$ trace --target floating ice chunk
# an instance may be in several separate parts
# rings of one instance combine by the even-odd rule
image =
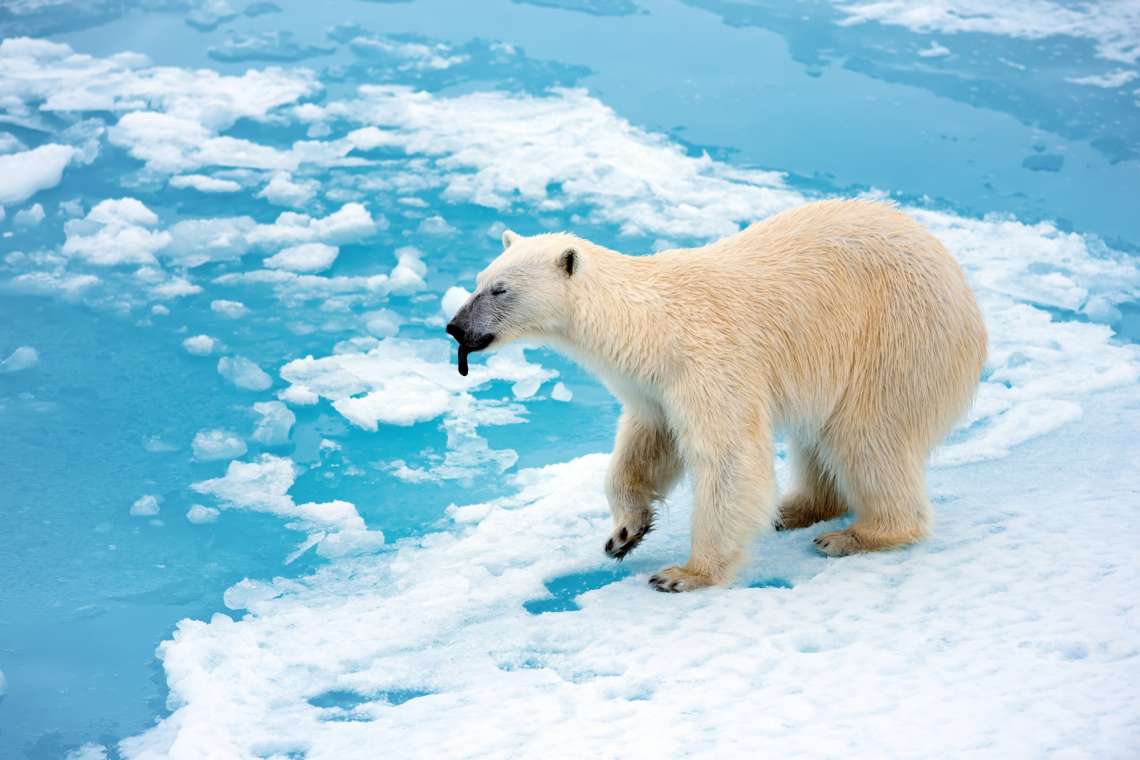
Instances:
[[[253,440],[268,446],[275,446],[284,444],[288,442],[291,429],[296,420],[296,416],[280,401],[257,402],[253,406],[254,412],[259,416],[252,436]]]
[[[256,363],[242,356],[220,358],[217,367],[219,373],[237,387],[248,390],[259,391],[268,389],[272,384],[272,378],[261,369]]]
[[[171,313],[169,308],[161,304],[154,304],[151,308],[151,312],[152,316],[160,317],[167,316]]]
[[[159,256],[177,265],[192,268],[211,262],[239,260],[250,248],[247,236],[257,225],[251,217],[241,216],[186,220],[178,222],[169,229],[171,238],[168,244],[158,252]]]
[[[281,213],[272,225],[260,225],[250,233],[249,239],[252,244],[271,250],[284,246],[310,242],[323,242],[336,245],[357,242],[373,235],[379,229],[387,227],[387,220],[382,217],[374,219],[361,203],[351,202],[343,205],[340,209],[326,217],[315,218],[305,214],[286,212]]]
[[[543,381],[543,380],[537,377],[528,377],[513,384],[511,390],[515,398],[520,399],[526,399],[532,397],[537,392]]]
[[[0,205],[20,203],[42,190],[54,187],[60,183],[64,169],[76,155],[76,149],[70,146],[48,144],[26,151],[16,153],[0,154]]]
[[[65,756],[64,760],[107,760],[108,756],[104,745],[92,742],[84,744],[77,748],[72,750]]]
[[[185,188],[193,189],[205,193],[229,193],[241,191],[242,185],[232,180],[223,179],[201,174],[172,176],[168,183],[170,187],[178,189]]]
[[[950,55],[951,51],[947,48],[936,41],[931,41],[929,46],[919,51],[918,55],[923,58],[931,58],[944,57]]]
[[[106,199],[91,209],[84,219],[73,219],[64,224],[67,237],[62,249],[63,253],[99,266],[113,266],[125,264],[154,264],[154,253],[169,244],[172,238],[169,232],[151,229],[158,223],[158,217],[141,202],[133,198]]]
[[[399,293],[411,293],[423,289],[426,285],[423,279],[427,272],[427,268],[421,259],[423,254],[418,248],[407,246],[396,250],[396,254],[398,262],[389,275],[389,281],[392,292]]]
[[[160,508],[160,497],[148,494],[142,496],[131,505],[130,512],[130,516],[147,517],[158,515]]]
[[[310,202],[315,196],[320,186],[319,182],[312,180],[296,182],[288,172],[277,172],[257,195],[276,205],[296,207],[302,207]]]
[[[150,288],[151,295],[157,298],[164,299],[183,297],[196,294],[202,292],[202,287],[193,283],[184,277],[173,277],[163,282],[155,285]]]
[[[557,382],[553,387],[551,391],[551,399],[562,402],[568,402],[572,400],[573,394],[571,390],[562,382]]]
[[[838,10],[847,16],[838,23],[847,25],[869,22],[901,26],[916,32],[982,33],[1034,40],[1058,36],[1084,38],[1095,42],[1098,55],[1104,59],[1134,64],[1140,57],[1140,48],[1135,41],[1140,35],[1140,16],[1130,2],[1110,2],[1073,5],[1045,0],[1012,0],[997,4],[979,0],[874,0],[864,1],[837,5]]]
[[[228,62],[263,60],[270,61],[298,61],[308,58],[332,53],[334,48],[305,44],[297,40],[290,31],[268,31],[259,33],[243,34],[239,33],[230,35],[221,46],[208,48],[208,56],[213,59]]]
[[[243,456],[247,450],[245,441],[238,435],[231,431],[220,429],[206,429],[196,432],[192,442],[192,448],[194,459],[201,461],[231,460]]]
[[[290,362],[281,368],[281,377],[292,383],[299,384],[332,401],[334,408],[355,425],[370,430],[376,430],[379,423],[409,425],[439,417],[452,408],[466,390],[495,379],[541,383],[555,376],[554,372],[526,361],[521,347],[510,347],[491,355],[485,365],[473,365],[469,377],[460,377],[451,363],[450,344],[441,340],[407,340],[388,338],[377,342],[366,352],[345,352],[318,359],[308,357]]]
[[[0,91],[12,105],[21,104],[30,111],[34,108],[45,112],[66,111],[123,111],[146,106],[203,124],[211,130],[224,130],[241,118],[262,121],[276,108],[292,103],[321,89],[313,72],[301,69],[287,71],[279,68],[249,69],[240,76],[227,76],[206,68],[152,67],[146,57],[136,53],[120,53],[104,58],[77,53],[65,44],[26,38],[9,38],[0,43]]]
[[[27,146],[10,132],[0,132],[0,154],[7,154],[21,152],[27,150]]]
[[[232,319],[238,319],[244,317],[248,312],[247,307],[242,303],[237,301],[222,299],[217,299],[212,301],[210,305],[211,311]]]
[[[150,170],[161,173],[179,173],[214,166],[269,170],[292,169],[298,164],[299,159],[288,152],[243,139],[225,136],[216,137],[211,129],[196,119],[152,111],[135,111],[124,115],[108,132],[108,141],[127,151],[132,157],[145,162]]]
[[[248,510],[271,513],[289,520],[287,527],[308,533],[310,538],[302,544],[303,549],[315,544],[320,555],[334,557],[374,551],[385,543],[381,531],[369,530],[353,505],[344,501],[296,504],[288,493],[295,479],[295,466],[290,459],[264,454],[253,462],[231,461],[223,477],[196,483],[191,487],[194,491],[215,497],[223,508]]]
[[[441,300],[441,307],[444,317],[449,321],[470,297],[471,293],[462,287],[452,286],[447,289]]]
[[[402,322],[400,315],[389,309],[380,309],[363,315],[365,325],[370,334],[379,338],[393,337],[397,334]]]
[[[56,295],[68,300],[75,300],[92,288],[102,282],[101,278],[95,275],[87,274],[66,274],[42,271],[24,273],[13,278],[7,283],[7,287],[16,292],[22,292],[43,295]]]
[[[1122,87],[1137,78],[1137,72],[1127,69],[1118,69],[1104,74],[1070,78],[1066,78],[1066,81],[1076,84],[1088,85],[1108,89]]]
[[[222,24],[233,20],[239,16],[238,11],[232,6],[228,0],[199,0],[191,6],[190,11],[184,19],[186,24],[202,32],[212,31]]]
[[[143,446],[144,450],[150,453],[167,453],[176,451],[180,448],[172,443],[168,442],[157,436],[149,436],[144,441]]]
[[[278,398],[287,403],[296,406],[306,406],[318,403],[320,396],[304,385],[292,384],[278,392]]]
[[[13,373],[31,368],[39,362],[39,355],[36,349],[30,346],[20,346],[13,351],[7,358],[0,362],[0,374]]]
[[[786,188],[778,173],[739,169],[706,156],[692,157],[674,143],[633,126],[583,90],[558,90],[541,98],[486,91],[444,98],[398,86],[361,86],[354,100],[329,104],[327,111],[377,129],[366,134],[378,144],[399,148],[432,162],[444,174],[445,198],[505,209],[516,196],[554,210],[581,203],[592,207],[591,219],[619,225],[624,233],[693,238],[719,237],[738,231],[740,222],[751,222],[800,203],[804,197]],[[527,130],[525,140],[519,140],[519,124],[543,124],[543,129]],[[555,183],[563,189],[557,198],[548,195],[547,188]]]
[[[196,356],[206,356],[212,353],[218,347],[218,342],[213,338],[203,333],[198,335],[189,337],[183,340],[182,344],[186,351]]]
[[[445,218],[437,214],[426,218],[422,220],[418,227],[419,233],[427,235],[438,236],[450,236],[455,234],[459,231],[447,222]]]
[[[40,203],[37,203],[16,213],[13,218],[13,223],[18,226],[29,227],[33,227],[39,225],[45,217],[45,213],[43,207]]]
[[[264,260],[264,266],[275,269],[282,269],[295,272],[318,272],[328,269],[335,261],[339,253],[338,247],[322,243],[306,243],[286,248]]]
[[[220,514],[220,510],[199,504],[194,504],[188,510],[186,516],[187,520],[194,524],[206,524],[215,522],[218,518]]]

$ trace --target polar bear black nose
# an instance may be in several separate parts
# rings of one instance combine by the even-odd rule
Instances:
[[[462,327],[458,325],[454,319],[447,325],[446,332],[453,337],[461,344],[465,343],[466,332]]]

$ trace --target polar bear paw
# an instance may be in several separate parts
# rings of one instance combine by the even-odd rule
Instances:
[[[824,533],[815,538],[813,542],[820,552],[831,557],[839,557],[861,552],[863,549],[855,532],[850,529]]]
[[[646,516],[637,520],[633,526],[622,525],[616,528],[611,536],[607,541],[604,548],[605,553],[612,558],[621,561],[631,551],[639,545],[642,540],[653,528],[651,516]]]
[[[671,593],[690,591],[714,585],[715,581],[706,575],[700,574],[679,566],[673,566],[658,572],[650,577],[649,583],[656,591]]]

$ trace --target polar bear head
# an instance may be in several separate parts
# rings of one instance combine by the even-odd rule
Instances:
[[[582,275],[585,248],[590,244],[577,237],[562,233],[523,237],[507,229],[502,236],[504,251],[478,275],[476,289],[447,326],[447,331],[459,344],[459,372],[467,375],[467,354],[489,348],[496,348],[519,338],[539,340],[554,338],[565,333],[572,308],[571,297]]]

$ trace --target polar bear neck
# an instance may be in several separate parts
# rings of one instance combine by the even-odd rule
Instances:
[[[669,355],[668,300],[658,280],[655,256],[629,256],[605,249],[597,248],[590,251],[586,265],[582,269],[582,281],[577,283],[567,333],[562,340],[554,340],[555,346],[599,375],[620,396],[616,385],[634,384],[638,386],[656,385],[664,370]]]

